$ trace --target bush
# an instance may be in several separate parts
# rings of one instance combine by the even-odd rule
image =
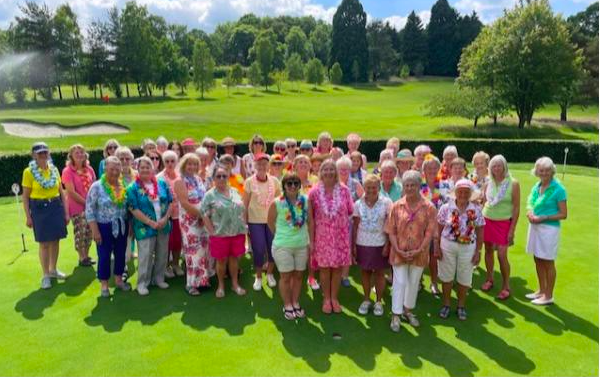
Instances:
[[[409,67],[407,64],[403,64],[399,72],[399,76],[401,79],[405,79],[409,77],[410,71]]]

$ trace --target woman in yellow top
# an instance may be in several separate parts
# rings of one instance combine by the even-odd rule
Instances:
[[[66,195],[62,188],[60,173],[50,160],[49,148],[44,142],[37,142],[32,145],[32,160],[23,172],[22,182],[24,211],[26,215],[26,224],[29,228],[33,228],[35,241],[39,243],[39,254],[43,275],[41,287],[46,290],[52,287],[51,278],[65,279],[66,275],[56,268],[59,251],[59,240],[67,236],[66,226],[69,220],[69,215]]]

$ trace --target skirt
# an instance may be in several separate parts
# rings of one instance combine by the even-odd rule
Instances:
[[[531,254],[540,259],[549,260],[556,260],[560,238],[560,227],[544,224],[529,224],[526,249],[528,254]]]
[[[46,200],[30,199],[29,204],[33,225],[34,237],[36,242],[51,242],[66,238],[67,234],[67,229],[65,220],[65,216],[63,204],[60,198],[57,197],[52,199]]]
[[[172,228],[169,237],[169,241],[168,248],[170,252],[180,252],[182,248],[182,235],[180,225],[178,219],[172,219]]]
[[[502,246],[508,246],[508,236],[511,223],[511,219],[503,220],[494,220],[485,218],[484,233],[484,242]]]
[[[385,269],[390,267],[388,260],[388,257],[384,257],[382,254],[384,246],[366,246],[356,245],[357,257],[357,264],[364,270],[376,270]]]

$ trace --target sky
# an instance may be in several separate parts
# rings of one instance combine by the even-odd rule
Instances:
[[[290,15],[295,16],[310,15],[331,23],[336,8],[342,0],[137,0],[137,3],[147,5],[151,13],[162,16],[170,23],[184,24],[190,28],[198,28],[210,33],[219,23],[236,20],[244,14],[251,12],[260,16]],[[419,15],[425,24],[428,22],[431,7],[436,0],[360,0],[369,20],[381,19],[389,22],[399,30],[404,26],[408,14],[413,10]],[[52,9],[65,2],[69,3],[78,16],[82,27],[97,19],[105,20],[108,9],[114,6],[123,7],[127,0],[45,0],[46,4]],[[512,7],[516,0],[448,0],[461,14],[469,14],[475,10],[482,21],[487,24],[502,15],[503,9]],[[595,0],[550,0],[553,10],[568,16],[583,10]],[[20,14],[19,5],[24,4],[24,0],[0,0],[0,28],[7,28],[16,15]],[[40,3],[44,1],[33,0]]]

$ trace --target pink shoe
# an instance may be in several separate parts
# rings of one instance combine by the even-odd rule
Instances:
[[[330,300],[324,300],[323,302],[322,309],[323,313],[327,314],[331,314],[332,310],[332,304]]]
[[[332,300],[331,304],[333,312],[337,314],[341,313],[342,311],[342,309],[338,301],[336,300]]]

